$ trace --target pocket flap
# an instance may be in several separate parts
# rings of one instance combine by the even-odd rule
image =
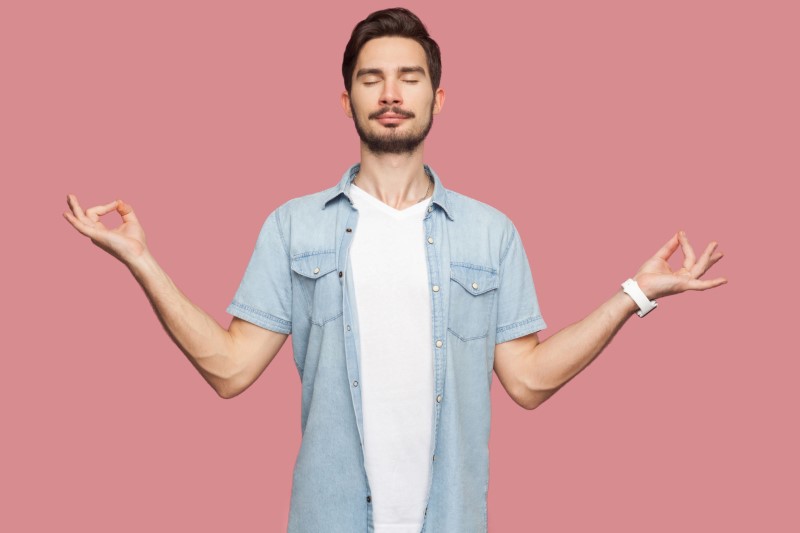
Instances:
[[[293,258],[291,262],[291,267],[293,271],[303,276],[310,278],[318,278],[336,269],[336,263],[335,252],[316,252],[301,254]]]
[[[479,295],[498,287],[499,277],[496,271],[487,267],[483,267],[474,265],[456,264],[451,264],[450,269],[451,279],[455,281],[471,294],[475,295]]]

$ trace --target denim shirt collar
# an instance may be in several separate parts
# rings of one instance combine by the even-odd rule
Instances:
[[[360,169],[360,163],[356,163],[349,168],[343,175],[340,181],[334,188],[330,189],[330,193],[324,198],[323,209],[334,199],[342,195],[352,202],[349,193],[350,185]],[[447,191],[443,186],[438,176],[426,163],[424,169],[427,175],[433,179],[434,183],[434,188],[431,203],[436,205],[442,209],[450,220],[454,220],[452,210],[447,201]]]

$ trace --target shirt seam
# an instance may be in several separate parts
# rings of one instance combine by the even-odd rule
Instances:
[[[507,246],[500,259],[500,265],[502,266],[509,252],[511,247],[514,243],[517,232],[516,233],[516,229],[512,224],[512,233],[510,237],[509,242]]]
[[[276,316],[253,307],[235,301],[231,303],[231,307],[242,312],[250,318],[255,318],[259,325],[266,327],[265,324],[270,323],[274,326],[277,326],[281,333],[291,333],[292,322],[280,318]]]
[[[504,326],[496,328],[496,344],[517,338],[523,335],[543,330],[547,327],[541,315],[535,315],[526,319]]]
[[[285,239],[282,228],[281,227],[280,214],[279,210],[276,210],[275,213],[276,220],[276,224],[281,242],[283,249],[287,259],[291,259]]]

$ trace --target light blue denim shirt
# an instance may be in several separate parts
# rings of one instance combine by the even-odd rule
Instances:
[[[358,323],[348,251],[357,228],[358,214],[349,197],[349,186],[358,171],[358,163],[347,170],[334,188],[287,201],[266,218],[242,282],[227,312],[272,331],[291,334],[294,360],[302,382],[301,445],[294,469],[288,529],[290,533],[372,533],[372,497],[364,465],[362,405],[360,390]],[[488,447],[490,424],[490,397],[495,345],[546,328],[541,315],[526,254],[514,225],[505,215],[490,206],[444,188],[436,174],[426,164],[425,169],[434,181],[434,188],[423,224],[431,302],[434,364],[432,464],[423,533],[478,533],[487,531]]]

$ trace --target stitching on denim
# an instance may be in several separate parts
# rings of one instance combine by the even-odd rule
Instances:
[[[342,316],[343,316],[343,312],[344,311],[340,312],[336,315],[330,318],[323,320],[321,323],[313,320],[312,318],[311,322],[313,324],[322,327],[327,323],[336,319]]]
[[[490,273],[491,274],[497,274],[498,271],[494,268],[482,266],[464,262],[450,262],[451,266],[459,266]]]
[[[497,284],[493,286],[486,288],[481,289],[481,291],[476,293],[471,290],[471,286],[468,286],[469,282],[455,278],[451,276],[450,280],[456,283],[465,291],[473,297],[477,298],[486,294],[499,288]]]
[[[497,333],[499,333],[521,326],[537,321],[541,321],[542,319],[541,314],[536,316],[532,317],[509,325],[503,326],[497,328]]]
[[[469,300],[471,305],[477,305],[478,299],[491,299],[488,308],[488,312],[491,313],[495,308],[497,287],[496,286],[486,290],[478,294],[474,294],[462,284],[459,280],[451,278],[451,280],[461,287],[471,298],[475,298],[476,300]],[[487,322],[486,325],[487,332],[481,335],[472,336],[468,337],[460,335],[453,330],[448,325],[448,330],[452,332],[455,336],[463,341],[468,341],[486,338],[489,332],[489,326],[491,322]],[[455,322],[451,314],[450,319],[451,322]],[[487,313],[487,321],[491,315]]]
[[[295,260],[307,257],[318,255],[331,253],[335,253],[335,249],[327,249],[329,250],[324,250],[305,252],[297,254],[291,257],[292,260]]]
[[[261,318],[264,318],[277,323],[291,329],[292,321],[287,321],[278,317],[247,305],[236,302],[232,302],[232,306],[247,312],[255,315]]]
[[[304,283],[300,281],[297,281],[304,298],[308,312],[305,314],[310,321],[311,317],[311,310],[312,306],[311,297],[308,291],[304,286]],[[302,278],[306,277],[292,270],[293,273]]]
[[[502,255],[500,259],[500,265],[502,266],[503,263],[509,252],[512,245],[514,244],[517,233],[516,229],[512,223],[512,232],[511,237],[507,246],[506,249]]]
[[[479,336],[469,337],[463,337],[457,333],[449,327],[448,326],[448,331],[458,338],[459,339],[465,342],[474,340],[485,339],[488,335],[488,331],[487,329],[487,333]]]
[[[287,260],[291,263],[289,251],[283,231],[281,225],[280,209],[277,209],[274,211],[275,215],[275,220],[279,235],[280,240]],[[290,302],[294,301],[293,300],[293,284],[290,277],[289,289],[290,295]],[[291,330],[291,322],[289,322],[287,327]]]
[[[289,255],[288,249],[284,235],[281,227],[279,210],[275,210],[276,224],[281,242],[284,252],[286,254],[287,260],[290,256]]]

